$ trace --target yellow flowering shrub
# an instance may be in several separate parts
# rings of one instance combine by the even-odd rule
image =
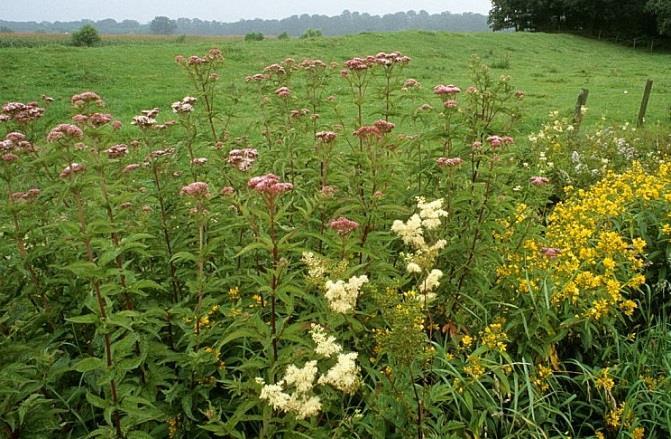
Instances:
[[[647,280],[642,273],[645,263],[646,241],[635,235],[636,216],[643,210],[657,206],[668,211],[668,201],[671,196],[671,166],[663,162],[656,172],[647,173],[639,163],[634,163],[629,171],[619,174],[609,171],[602,180],[590,188],[575,191],[566,202],[558,204],[550,215],[544,236],[527,240],[518,251],[507,256],[505,263],[498,270],[500,282],[521,294],[540,294],[540,285],[548,285],[550,303],[558,309],[569,310],[573,317],[598,321],[617,314],[632,315],[638,306],[631,294]]]

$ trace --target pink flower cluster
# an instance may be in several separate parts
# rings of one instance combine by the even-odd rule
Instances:
[[[374,58],[373,62],[380,65],[389,66],[395,64],[407,65],[411,61],[410,57],[403,55],[398,52],[384,53],[386,52],[379,52],[372,58]],[[367,57],[367,59],[370,63],[370,57]]]
[[[161,149],[152,151],[149,155],[149,159],[154,159],[174,154],[175,150],[174,148],[168,148],[166,149]]]
[[[94,92],[90,91],[86,91],[79,94],[77,94],[71,97],[71,101],[72,105],[78,108],[84,107],[86,105],[91,103],[97,106],[103,106],[104,104],[102,99],[99,95]]]
[[[229,186],[225,186],[220,190],[219,194],[226,197],[231,196],[235,193],[235,189],[233,187]]]
[[[364,58],[355,57],[345,62],[345,69],[341,71],[341,76],[346,77],[348,76],[349,71],[364,71],[377,65],[388,66],[392,66],[396,64],[406,65],[411,61],[410,57],[402,55],[398,52],[384,53],[386,52],[380,52],[375,55],[370,55]]]
[[[12,120],[16,121],[18,123],[23,124],[31,122],[43,116],[44,113],[44,109],[40,107],[36,102],[31,102],[26,104],[17,102],[10,102],[3,105],[1,114],[0,115],[0,122]]]
[[[455,109],[458,107],[458,103],[457,101],[452,99],[447,99],[449,100],[445,100],[443,104],[445,109]]]
[[[280,181],[279,177],[273,174],[267,174],[265,175],[251,178],[248,182],[248,187],[260,193],[271,196],[275,196],[292,190],[294,186],[290,183]]]
[[[375,122],[374,121],[374,126],[383,134],[385,134],[390,132],[395,128],[395,124],[382,119]]]
[[[551,259],[555,258],[561,254],[561,250],[559,248],[547,247],[542,247],[540,250],[543,255]]]
[[[256,149],[252,148],[245,148],[241,149],[234,149],[230,151],[228,156],[227,163],[235,167],[239,170],[244,172],[250,169],[250,168],[258,158],[258,153]]]
[[[163,125],[159,126],[156,119],[160,111],[157,107],[150,110],[141,110],[142,115],[134,116],[131,124],[138,126],[140,128],[152,128],[150,127],[162,128],[173,123],[167,123]]]
[[[72,175],[83,172],[86,168],[85,165],[77,163],[71,163],[71,164],[67,166],[63,169],[59,175],[62,178],[66,178],[71,176]]]
[[[180,195],[185,195],[194,197],[199,198],[204,198],[209,196],[209,187],[207,183],[203,182],[193,182],[181,188]]]
[[[110,159],[114,159],[122,157],[128,154],[128,146],[124,144],[118,144],[109,148],[105,151]]]
[[[259,74],[249,75],[245,77],[245,81],[248,82],[264,81],[265,80],[270,79],[271,75],[265,74],[257,73]]]
[[[69,124],[60,124],[52,129],[49,133],[47,137],[47,141],[52,143],[56,142],[60,140],[73,139],[79,139],[83,138],[83,132],[80,128],[75,125]]]
[[[513,144],[514,143],[514,139],[512,137],[508,136],[503,136],[493,135],[486,138],[492,148],[496,148],[505,145]]]
[[[321,70],[325,69],[328,66],[323,61],[316,59],[317,60],[309,59],[304,59],[299,65],[300,68],[304,70],[310,71]]]
[[[449,157],[439,157],[436,161],[437,165],[442,168],[449,167],[455,167],[460,165],[463,163],[463,159],[459,157],[447,158]]]
[[[287,72],[285,68],[280,64],[275,63],[265,67],[264,70],[265,73],[270,76],[275,75],[282,76],[280,75],[285,75]]]
[[[406,90],[414,88],[420,88],[421,84],[417,80],[413,78],[409,78],[404,81],[403,86],[403,90]]]
[[[460,88],[454,85],[451,84],[447,85],[441,84],[434,87],[433,90],[434,93],[440,96],[445,95],[453,95],[457,94],[461,92]]]
[[[12,153],[5,153],[0,157],[2,160],[2,161],[10,163],[15,161],[19,159],[20,158],[16,155]]]
[[[136,163],[134,163],[128,165],[123,168],[122,172],[125,173],[133,172],[141,167],[141,165]]]
[[[41,192],[40,189],[32,188],[25,192],[16,192],[11,194],[12,201],[19,201],[28,202],[33,200],[39,196]]]
[[[98,113],[97,112],[90,115],[78,114],[72,117],[72,119],[75,123],[80,125],[89,124],[95,127],[99,127],[104,125],[112,121],[112,115],[108,114]]]
[[[34,147],[31,142],[29,142],[24,134],[17,132],[10,132],[5,136],[5,140],[0,141],[0,151],[4,151],[8,152],[17,149],[30,152],[34,151]]]
[[[352,133],[361,139],[365,139],[378,138],[382,137],[382,134],[379,128],[374,125],[364,125]]]
[[[370,125],[365,125],[356,130],[353,134],[354,135],[362,139],[379,138],[386,134],[390,132],[395,128],[395,124],[384,120],[379,120]]]
[[[535,186],[542,186],[546,185],[551,182],[550,181],[547,177],[539,176],[532,176],[530,179],[530,183]]]
[[[336,187],[329,185],[323,185],[319,193],[322,197],[327,198],[333,198],[337,192],[338,191]]]
[[[288,97],[291,95],[291,91],[288,87],[284,86],[282,87],[280,87],[275,90],[275,94],[280,97]]]
[[[340,235],[342,236],[347,235],[360,226],[358,223],[345,217],[342,216],[334,220],[329,223],[329,227]]]
[[[295,119],[309,115],[311,111],[310,110],[306,108],[301,108],[303,109],[295,109],[291,110],[290,114],[291,118]]]
[[[201,56],[192,55],[187,58],[181,55],[176,56],[175,59],[176,63],[187,66],[191,66],[198,65],[208,64],[215,61],[223,61],[223,55],[220,49],[216,48],[211,48],[207,54],[201,57]]]
[[[330,143],[334,141],[338,135],[334,132],[330,131],[320,131],[315,134],[316,138],[319,140],[323,143]]]
[[[179,101],[174,102],[171,106],[173,113],[183,114],[185,113],[189,113],[193,111],[193,106],[197,100],[195,97],[188,96]]]
[[[345,64],[346,70],[340,72],[342,76],[347,76],[347,70],[352,71],[362,71],[366,70],[374,65],[374,63],[370,63],[366,58],[362,58],[356,57],[346,61]]]

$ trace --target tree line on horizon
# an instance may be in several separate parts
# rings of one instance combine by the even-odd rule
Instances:
[[[228,23],[212,20],[181,18],[174,20],[164,16],[157,16],[149,23],[141,23],[135,20],[121,20],[107,19],[95,21],[86,19],[77,21],[61,22],[16,22],[0,20],[0,31],[19,32],[69,33],[91,24],[102,34],[174,34],[197,35],[243,35],[254,32],[270,35],[279,35],[284,33],[294,36],[303,35],[308,29],[318,29],[325,35],[339,35],[363,32],[377,32],[419,29],[442,31],[465,32],[490,31],[486,15],[474,13],[455,14],[448,12],[431,14],[423,10],[417,12],[413,10],[382,15],[373,15],[346,10],[337,16],[315,15],[304,14],[291,16],[283,19],[254,19]]]
[[[489,22],[493,30],[512,29],[519,31],[564,32],[577,32],[593,36],[616,37],[662,36],[671,38],[671,0],[499,0],[492,0],[492,9],[489,16]]]

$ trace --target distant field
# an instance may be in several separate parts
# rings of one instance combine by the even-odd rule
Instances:
[[[214,46],[220,47],[227,59],[222,75],[222,86],[232,85],[245,94],[244,76],[263,70],[265,65],[291,57],[297,59],[314,58],[341,63],[350,57],[385,51],[397,50],[414,58],[403,75],[416,78],[424,85],[426,98],[430,100],[430,89],[437,83],[453,83],[466,88],[469,84],[467,64],[471,55],[477,54],[498,73],[511,76],[514,84],[526,92],[524,130],[538,126],[550,110],[571,111],[581,87],[590,89],[588,124],[597,123],[602,116],[616,122],[632,121],[637,113],[645,81],[651,77],[655,82],[647,120],[669,123],[671,116],[671,54],[635,50],[574,36],[545,34],[404,32],[384,34],[367,34],[311,40],[269,40],[247,43],[236,38],[186,37],[181,43],[177,37],[137,36],[104,36],[104,46],[95,48],[78,48],[61,45],[68,39],[63,35],[31,35],[9,34],[0,35],[0,46],[7,46],[9,40],[34,42],[36,47],[0,47],[0,100],[29,101],[47,93],[58,100],[51,113],[55,119],[67,112],[67,98],[74,93],[89,89],[97,91],[105,97],[110,110],[126,121],[143,108],[159,107],[167,108],[171,102],[189,93],[190,85],[174,61],[175,54],[199,54]],[[252,102],[240,104],[240,115],[251,110]],[[332,91],[336,95],[345,89]]]

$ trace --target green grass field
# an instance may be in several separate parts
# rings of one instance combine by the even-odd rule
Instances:
[[[189,37],[177,44],[175,37],[161,38],[142,36],[105,37],[105,46],[94,48],[78,48],[55,44],[64,40],[62,36],[5,36],[0,38],[37,38],[44,44],[38,47],[0,48],[0,101],[29,101],[45,93],[59,99],[51,114],[56,118],[66,113],[68,96],[86,89],[95,90],[105,98],[111,111],[126,121],[141,109],[157,106],[164,108],[190,91],[190,85],[174,62],[174,55],[201,53],[214,46],[222,48],[226,59],[222,84],[244,85],[244,76],[261,70],[265,65],[291,57],[299,60],[310,57],[341,63],[350,57],[385,51],[397,50],[412,57],[413,61],[406,69],[405,76],[417,78],[428,92],[437,83],[453,83],[465,88],[469,84],[467,64],[472,54],[478,55],[498,73],[512,76],[514,84],[526,93],[524,128],[535,128],[551,110],[570,111],[581,88],[590,89],[588,124],[597,123],[602,116],[613,122],[634,121],[638,111],[645,81],[651,77],[655,82],[646,120],[667,123],[671,120],[671,77],[668,73],[671,54],[635,50],[574,36],[545,34],[404,32],[389,34],[371,34],[311,40],[271,40],[247,43],[229,38]]]

